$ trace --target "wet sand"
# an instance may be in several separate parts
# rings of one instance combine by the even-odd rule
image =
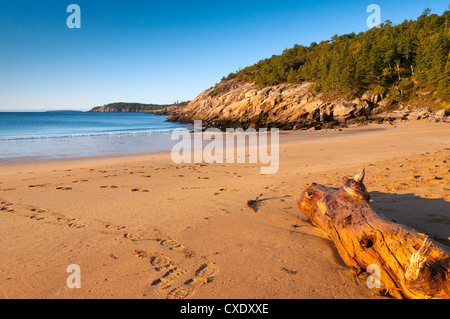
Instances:
[[[10,163],[0,165],[0,297],[7,298],[386,298],[366,286],[364,276],[355,276],[344,264],[326,235],[312,226],[298,210],[295,201],[305,185],[311,182],[338,187],[342,176],[351,175],[362,167],[366,168],[366,184],[376,210],[390,219],[429,234],[442,243],[449,245],[450,227],[450,124],[424,121],[411,121],[349,128],[342,131],[280,132],[280,161],[277,175],[260,175],[260,164],[174,164],[169,153],[147,154],[106,158]],[[68,276],[67,266],[77,264],[81,271],[81,288],[69,289],[66,284]],[[249,210],[247,201],[259,197],[259,201]]]

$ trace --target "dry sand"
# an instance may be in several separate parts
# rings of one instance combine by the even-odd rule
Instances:
[[[280,169],[276,175],[259,175],[260,164],[174,164],[167,153],[108,158],[5,164],[0,165],[0,297],[7,298],[384,298],[377,292],[366,287],[364,276],[356,277],[343,263],[325,234],[309,224],[296,207],[296,200],[304,185],[311,182],[338,187],[343,175],[351,175],[363,165],[366,169],[366,185],[372,197],[372,205],[385,216],[429,234],[448,245],[450,233],[450,187],[449,182],[450,124],[416,121],[350,128],[342,131],[292,132],[280,134]],[[81,289],[69,289],[66,284],[69,264],[79,265],[81,270]],[[245,205],[247,201],[261,195],[254,212]]]

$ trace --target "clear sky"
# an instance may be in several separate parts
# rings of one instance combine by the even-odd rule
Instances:
[[[440,14],[448,8],[449,0],[400,0],[303,1],[299,0],[234,0],[218,1],[174,0],[170,1],[136,0],[119,1],[105,0],[27,0],[0,0],[0,109],[20,110],[27,109],[75,109],[86,110],[92,107],[114,102],[133,102],[165,104],[194,98],[202,91],[212,86],[230,73],[269,57],[297,44],[306,45],[328,39],[335,34],[367,31],[366,20],[371,13],[365,12],[369,4],[378,4],[381,9],[381,21],[390,20],[395,24],[418,17],[425,7],[429,7],[433,13]],[[66,11],[68,5],[74,3],[81,7],[81,29],[68,29],[66,22],[69,15]]]

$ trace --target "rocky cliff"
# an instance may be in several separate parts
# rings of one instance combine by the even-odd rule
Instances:
[[[386,92],[375,94],[368,92],[364,93],[361,97],[350,100],[330,97],[323,93],[313,93],[314,83],[308,82],[299,85],[285,84],[264,88],[260,88],[250,83],[240,83],[234,80],[219,84],[206,90],[199,95],[185,107],[170,107],[152,113],[159,114],[169,114],[168,121],[191,123],[194,120],[202,120],[206,125],[220,127],[278,127],[284,129],[296,129],[330,127],[353,122],[378,121],[398,119],[423,118],[428,118],[438,121],[447,121],[450,112],[443,110],[436,112],[432,112],[427,108],[423,108],[412,110],[407,106],[394,105],[393,101],[386,96]]]

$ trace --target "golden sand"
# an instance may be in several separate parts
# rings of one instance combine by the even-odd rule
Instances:
[[[344,265],[330,241],[301,215],[296,205],[296,199],[306,183],[314,182],[338,188],[342,176],[351,175],[362,167],[366,168],[366,184],[376,210],[387,217],[427,233],[447,245],[450,234],[450,127],[448,123],[433,123],[425,121],[410,121],[393,125],[385,124],[349,128],[342,131],[288,132],[280,134],[280,164],[278,174],[260,175],[260,164],[173,164],[169,153],[102,158],[6,164],[0,165],[0,297],[7,298],[382,298],[378,292],[368,288],[363,278],[357,277]],[[67,288],[67,266],[77,264],[81,271],[81,288]],[[250,209],[246,202],[257,199]]]

